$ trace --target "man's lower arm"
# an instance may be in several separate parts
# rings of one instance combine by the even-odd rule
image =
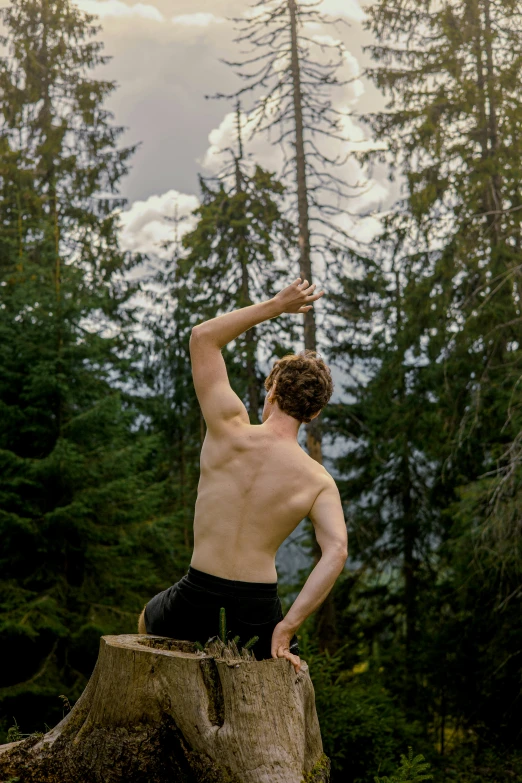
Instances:
[[[197,325],[193,330],[193,335],[198,335],[213,342],[221,348],[254,326],[281,314],[281,311],[273,298],[261,303],[252,305],[221,315]]]
[[[343,555],[332,554],[331,556],[323,555],[310,574],[303,588],[285,617],[280,623],[293,634],[301,625],[323,602],[329,593],[343,569],[347,558]]]

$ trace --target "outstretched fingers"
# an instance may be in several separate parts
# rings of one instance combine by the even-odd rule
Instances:
[[[317,283],[310,284],[308,280],[298,277],[295,281],[278,294],[275,298],[278,299],[281,307],[281,312],[294,313],[308,313],[312,308],[314,303],[325,294],[324,290],[317,291]]]
[[[309,284],[308,280],[301,281],[301,278],[298,278],[295,282],[296,287],[299,288],[300,292],[308,298],[313,296],[314,300],[325,294],[324,291],[319,292],[316,294],[314,294],[317,284],[315,283]]]
[[[302,292],[305,296],[306,302],[309,303],[315,302],[323,296],[325,292],[322,290],[316,293],[313,293],[316,286],[314,283],[306,292]],[[299,312],[307,312],[313,308],[313,304],[307,304],[300,307]]]

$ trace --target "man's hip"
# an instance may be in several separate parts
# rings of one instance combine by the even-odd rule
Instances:
[[[277,590],[277,583],[258,583],[229,580],[214,576],[189,567],[188,574],[171,587],[152,598],[145,608],[146,633],[199,642],[204,645],[209,639],[220,634],[220,610],[224,607],[228,640],[239,636],[239,647],[243,646],[256,636],[260,639],[251,647],[257,659],[271,658],[271,642],[273,630],[284,616]],[[293,637],[290,651],[298,656],[297,637]]]

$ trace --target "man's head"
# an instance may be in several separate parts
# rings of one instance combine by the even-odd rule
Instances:
[[[333,391],[333,384],[330,370],[323,360],[313,351],[307,350],[295,355],[288,355],[276,361],[269,375],[265,381],[265,388],[268,392],[263,411],[263,422],[267,419],[270,413],[271,402],[276,403],[281,411],[303,423],[307,423],[316,417],[329,400]]]

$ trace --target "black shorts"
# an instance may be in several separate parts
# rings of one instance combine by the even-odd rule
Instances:
[[[245,645],[253,636],[260,638],[251,649],[258,660],[271,658],[271,641],[273,630],[283,617],[282,607],[277,591],[277,583],[257,583],[229,580],[214,576],[189,567],[188,574],[171,587],[152,598],[145,608],[145,622],[147,633],[181,640],[198,641],[203,645],[211,638],[219,635],[220,609],[224,607],[226,616],[227,636],[229,640],[239,636],[239,646]],[[299,654],[297,638],[294,634],[290,646],[291,653]]]

